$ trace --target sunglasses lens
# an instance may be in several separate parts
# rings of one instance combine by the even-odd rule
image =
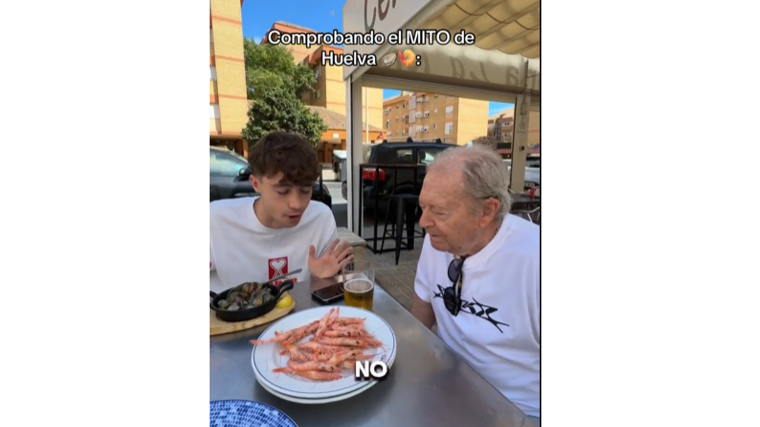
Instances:
[[[459,275],[461,266],[461,262],[459,260],[455,259],[449,264],[448,271],[448,276],[450,281],[454,282],[456,281]]]
[[[453,287],[448,287],[444,292],[443,298],[445,307],[448,311],[454,315],[455,315],[459,312],[457,305]]]

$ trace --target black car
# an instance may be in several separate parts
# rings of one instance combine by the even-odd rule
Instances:
[[[249,179],[251,172],[247,159],[234,152],[218,147],[210,146],[210,201],[242,197],[248,197],[257,195],[252,186]],[[332,198],[326,186],[322,185],[321,175],[320,180],[314,184],[312,199],[323,203],[332,208]]]
[[[394,194],[412,194],[419,195],[428,166],[439,153],[456,145],[437,142],[418,142],[390,143],[384,142],[372,146],[367,163],[372,164],[391,165],[418,165],[413,168],[395,169],[388,167],[364,168],[362,172],[363,192],[363,206],[369,209],[373,209],[377,199],[377,209],[383,213],[387,208],[389,195]],[[342,187],[343,198],[347,199],[347,182],[343,180]],[[416,170],[416,183],[415,180],[415,168]],[[377,180],[377,188],[374,187]]]

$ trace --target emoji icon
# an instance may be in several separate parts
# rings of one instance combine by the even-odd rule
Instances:
[[[403,52],[399,51],[398,54],[400,60],[402,64],[406,67],[408,67],[412,65],[416,61],[416,57],[414,53],[410,50],[406,50]]]
[[[388,53],[382,57],[381,64],[387,67],[394,65],[396,61],[396,54],[392,53]]]

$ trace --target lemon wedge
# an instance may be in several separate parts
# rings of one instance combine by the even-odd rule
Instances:
[[[292,298],[291,298],[289,294],[285,294],[278,302],[277,301],[276,308],[286,308],[291,306],[294,302]]]

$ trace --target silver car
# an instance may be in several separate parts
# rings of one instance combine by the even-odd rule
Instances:
[[[528,156],[526,160],[525,179],[525,188],[526,190],[533,187],[540,187],[540,155],[533,154]],[[503,160],[511,177],[511,159],[503,159]]]

